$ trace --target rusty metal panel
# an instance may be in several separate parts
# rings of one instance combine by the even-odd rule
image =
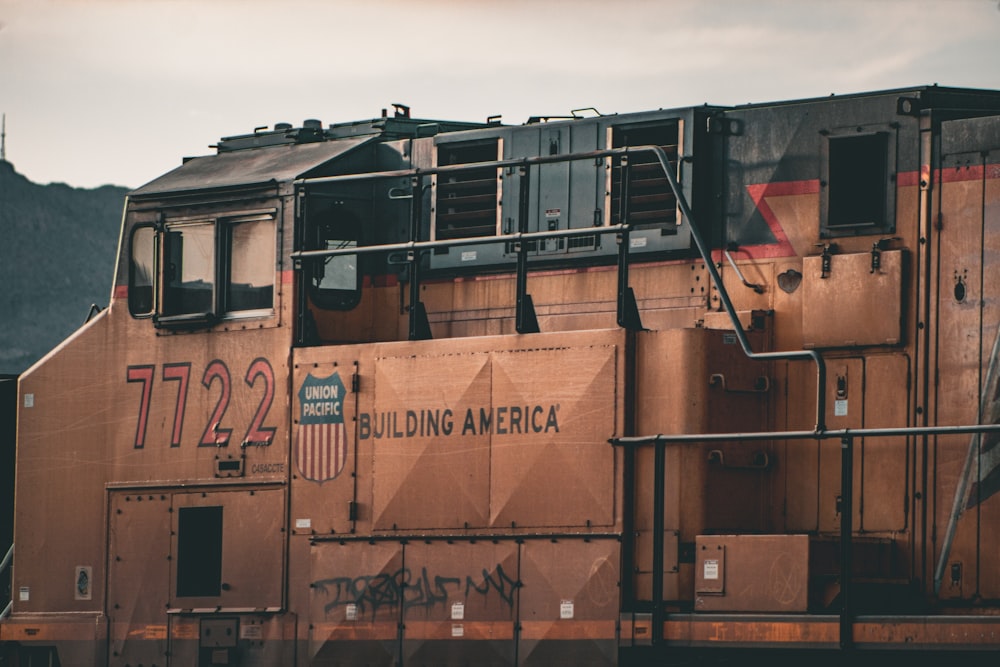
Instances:
[[[785,530],[796,532],[817,530],[819,521],[819,491],[818,484],[821,446],[818,441],[800,440],[790,440],[781,443],[783,454],[782,463],[784,492],[780,506],[783,512]],[[803,430],[814,428],[816,393],[816,370],[814,365],[801,362],[780,365],[779,384],[775,393],[778,403],[776,410],[779,420],[784,420],[787,429]]]
[[[546,526],[610,526],[614,520],[614,452],[607,444],[607,434],[616,433],[616,409],[617,349],[614,345],[562,349],[502,352],[492,355],[492,403],[496,415],[491,447],[490,494],[491,525]],[[515,410],[521,417],[514,422]],[[508,416],[506,424],[503,420],[504,410]]]
[[[359,512],[356,483],[359,461],[359,449],[357,411],[358,393],[352,390],[361,366],[349,349],[330,362],[295,363],[292,388],[292,447],[291,466],[294,476],[291,499],[292,516],[291,526],[293,535],[322,535],[350,533]]]
[[[984,218],[982,174],[967,166],[982,162],[979,153],[971,155],[953,155],[946,159],[947,170],[942,172],[939,193],[943,225],[938,236],[938,276],[936,312],[938,316],[932,337],[936,367],[927,371],[935,377],[932,385],[934,412],[940,424],[978,423],[984,381],[989,364],[988,356],[998,331],[995,312],[987,307],[985,269],[996,262],[983,263]],[[976,595],[980,541],[977,525],[981,523],[981,506],[967,509],[957,524],[946,566],[947,573],[939,591],[939,598],[968,599]],[[940,534],[946,530],[970,445],[970,436],[942,436],[935,439],[933,453],[934,473],[928,493],[933,523]],[[941,558],[942,541],[937,541],[932,560],[935,566]],[[985,320],[986,316],[994,322],[991,327]]]
[[[635,529],[635,564],[633,569],[634,591],[636,600],[652,601],[653,581],[653,532],[649,529]],[[682,599],[681,593],[682,587],[679,561],[679,531],[674,529],[664,529],[663,534],[663,589],[662,594],[664,600],[677,600]]]
[[[908,443],[906,438],[884,438],[866,437],[860,443],[860,461],[855,457],[856,478],[854,487],[860,491],[854,503],[857,513],[853,528],[864,531],[902,531],[906,529],[908,478]],[[910,364],[907,355],[872,355],[865,359],[864,428],[896,427],[907,424],[910,388],[909,378]]]
[[[615,451],[606,444],[618,428],[620,345],[587,345],[583,337],[558,336],[559,346],[479,352],[471,343],[451,354],[387,356],[375,360],[374,396],[363,395],[358,430],[361,443],[371,442],[374,459],[372,515],[375,529],[439,529],[494,526],[609,526],[615,521],[614,483]],[[559,369],[541,377],[538,368]]]
[[[119,667],[127,665],[165,663],[167,650],[167,618],[170,542],[170,503],[168,495],[158,493],[112,492],[110,499],[108,579],[108,603],[110,644],[109,665]]]
[[[804,346],[808,348],[849,347],[876,345],[897,345],[903,342],[902,316],[903,272],[907,254],[900,250],[887,250],[879,253],[878,267],[874,262],[872,253],[833,254],[829,258],[829,271],[824,270],[824,258],[820,256],[803,257],[802,300],[802,322]]]
[[[172,497],[170,526],[173,534],[170,567],[170,607],[175,610],[211,609],[281,609],[284,603],[284,537],[287,529],[285,523],[285,489],[273,488],[184,493],[177,493]],[[199,579],[193,591],[184,587],[183,560],[180,544],[185,537],[181,525],[182,517],[190,508],[218,508],[220,521],[213,526],[221,529],[221,535],[205,534],[201,526],[195,526],[190,538],[201,542],[219,539],[219,585],[216,594],[205,594],[210,586],[202,586],[204,581]],[[198,558],[196,577],[209,577],[212,566],[207,545],[204,560],[199,554],[188,556]],[[253,554],[252,558],[237,558],[232,554]]]
[[[995,651],[1000,648],[1000,624],[995,617],[975,616],[971,617],[950,616],[946,617],[891,617],[866,619],[853,625],[854,639],[859,647],[877,649],[904,647],[908,649],[934,649],[944,655],[947,650]]]
[[[403,615],[403,663],[411,665],[511,665],[514,660],[518,597],[521,583],[518,577],[518,545],[514,541],[495,543],[491,541],[457,542],[409,542],[404,551],[406,587]]]
[[[296,631],[296,617],[290,614],[269,615],[237,614],[176,615],[172,614],[169,619],[170,664],[181,665],[289,665],[295,662],[294,644],[292,640]]]
[[[724,536],[698,536],[696,543],[696,570],[700,586],[705,588],[706,592],[696,592],[695,610],[699,612],[730,611],[761,612],[803,612],[807,610],[809,587],[809,537],[805,535],[728,535]]]
[[[852,357],[827,360],[827,405],[826,424],[829,429],[860,428],[864,426],[865,386],[865,359]],[[819,472],[818,487],[819,532],[835,532],[841,528],[841,442],[835,439],[827,439],[819,442]],[[854,501],[853,527],[859,526],[858,515],[861,503]],[[855,498],[859,498],[860,486],[860,474],[854,483]],[[860,466],[855,458],[855,470],[860,472]],[[855,447],[860,451],[860,442],[855,442]]]
[[[490,446],[494,405],[491,400],[491,366],[489,353],[467,353],[463,354],[380,358],[376,360],[374,400],[371,410],[361,415],[359,437],[374,440],[374,482],[373,516],[375,529],[410,528],[446,528],[481,527],[487,525],[489,514]]]
[[[993,260],[987,263],[984,278],[984,297],[986,306],[983,313],[984,332],[997,332],[991,335],[1000,336],[1000,310],[997,306],[1000,301],[1000,262],[994,261],[1000,255],[1000,163],[1000,150],[994,149],[988,155],[985,161],[983,224],[985,244],[984,254]],[[1000,531],[986,527],[1000,525],[1000,499],[994,496],[980,505],[980,553],[985,559],[987,554],[1000,554]],[[988,566],[979,569],[979,595],[988,599],[1000,599],[1000,568]],[[995,401],[993,411],[983,416],[981,424],[990,421],[1000,421],[1000,412]],[[988,368],[990,351],[987,347],[983,352],[982,367]],[[988,454],[981,457],[982,472],[988,475]],[[984,346],[991,342],[989,333],[984,338]],[[985,385],[980,391],[987,392],[991,389]],[[993,122],[994,133],[1000,122]]]
[[[700,465],[707,466],[703,495],[705,523],[701,530],[705,532],[758,532],[768,530],[768,508],[774,455],[771,443],[721,442],[704,446]],[[708,368],[710,432],[760,432],[768,429],[768,407],[771,390],[771,371],[769,365],[747,359],[732,332],[712,332],[709,337]],[[765,350],[760,335],[751,337],[753,350]],[[693,378],[692,382],[705,381],[701,378]]]
[[[529,540],[522,545],[520,605],[521,631],[518,651],[519,665],[583,664],[596,665],[616,663],[618,646],[617,623],[619,616],[619,543],[613,540],[553,540]]]
[[[839,619],[835,616],[759,616],[752,618],[731,615],[725,616],[692,614],[688,615],[672,615],[664,624],[664,640],[669,645],[725,648],[754,647],[759,649],[762,645],[785,648],[840,648]]]
[[[310,628],[306,664],[362,664],[391,666],[399,663],[399,635],[405,596],[406,572],[404,568],[402,547],[399,543],[379,542],[319,542],[310,549],[311,571],[309,608]]]

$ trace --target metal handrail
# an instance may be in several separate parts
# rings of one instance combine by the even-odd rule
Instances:
[[[14,546],[12,543],[5,556],[0,564],[0,574],[4,573],[12,565],[14,550]],[[0,613],[0,621],[6,619],[11,613],[13,606],[13,591],[11,591],[12,598]]]
[[[644,145],[569,154],[531,157],[435,167],[298,179],[295,186],[343,182],[350,182],[399,178],[409,178],[487,168],[522,168],[528,166],[651,152],[657,159],[673,193],[682,216],[688,220],[690,234],[718,293],[722,306],[729,317],[742,350],[748,358],[756,360],[810,360],[817,366],[815,432],[825,430],[826,394],[826,365],[820,353],[814,350],[803,350],[754,353],[711,254],[711,249],[702,237],[666,152],[661,146]],[[340,249],[292,252],[292,260],[298,260],[343,255],[353,255],[398,250],[403,251],[539,239],[617,232],[627,234],[631,225],[625,224],[615,226],[582,228],[539,232],[520,232],[495,236],[379,245]]]
[[[856,612],[854,604],[851,579],[853,575],[853,439],[860,437],[901,437],[964,434],[1000,433],[1000,424],[921,427],[873,428],[802,431],[778,431],[770,432],[655,435],[609,439],[611,445],[624,447],[626,452],[626,466],[633,458],[635,447],[654,445],[653,551],[654,593],[662,590],[662,563],[664,511],[663,506],[665,482],[665,448],[669,444],[722,441],[795,440],[840,438],[841,444],[841,491],[840,554],[841,564],[840,646],[846,650],[854,644],[853,631]],[[654,613],[659,614],[662,598],[656,598],[657,607]]]
[[[359,255],[395,252],[404,252],[461,246],[486,245],[501,243],[513,243],[554,238],[567,238],[581,236],[588,236],[617,233],[630,229],[631,225],[617,224],[608,226],[532,232],[512,232],[508,234],[445,240],[400,242],[367,246],[356,246],[332,249],[295,251],[291,255],[292,260],[304,260],[347,255]]]

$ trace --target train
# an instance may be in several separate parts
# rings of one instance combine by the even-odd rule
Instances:
[[[514,124],[420,119],[401,103],[361,121],[278,123],[220,139],[211,154],[190,159],[127,195],[109,305],[17,379],[12,548],[2,564],[10,599],[0,619],[0,664],[26,666],[653,665],[704,656],[796,655],[797,659],[990,654],[1000,647],[1000,304],[1000,91],[932,86],[733,106],[705,105],[608,115],[589,108]]]

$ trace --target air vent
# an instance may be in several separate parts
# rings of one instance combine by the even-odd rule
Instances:
[[[441,174],[436,178],[434,219],[435,239],[444,240],[490,236],[496,234],[498,210],[498,170],[494,166]],[[438,166],[446,166],[495,161],[499,159],[499,146],[497,138],[484,142],[439,144],[438,149]]]
[[[631,154],[628,158],[627,207],[622,198],[622,159],[616,156],[612,161],[610,216],[611,224],[620,224],[625,216],[631,225],[667,224],[670,231],[677,224],[676,201],[658,159],[651,152]],[[661,147],[666,153],[672,169],[676,170],[679,144],[678,123],[674,121],[670,123],[635,127],[620,127],[613,130],[612,140],[614,147],[653,145]]]

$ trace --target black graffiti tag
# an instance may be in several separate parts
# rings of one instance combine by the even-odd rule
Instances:
[[[452,576],[430,575],[424,566],[416,576],[409,568],[401,568],[392,573],[383,573],[353,577],[336,577],[314,581],[309,586],[329,597],[323,612],[328,613],[339,607],[355,604],[360,614],[370,613],[373,617],[381,608],[402,609],[404,614],[410,609],[428,609],[440,604],[445,605],[453,595],[461,594],[467,602],[472,593],[486,598],[493,592],[509,609],[513,608],[515,591],[523,584],[506,574],[502,565],[498,564],[492,572],[483,567],[481,580],[477,581],[471,576],[466,576],[463,589],[461,578]]]

